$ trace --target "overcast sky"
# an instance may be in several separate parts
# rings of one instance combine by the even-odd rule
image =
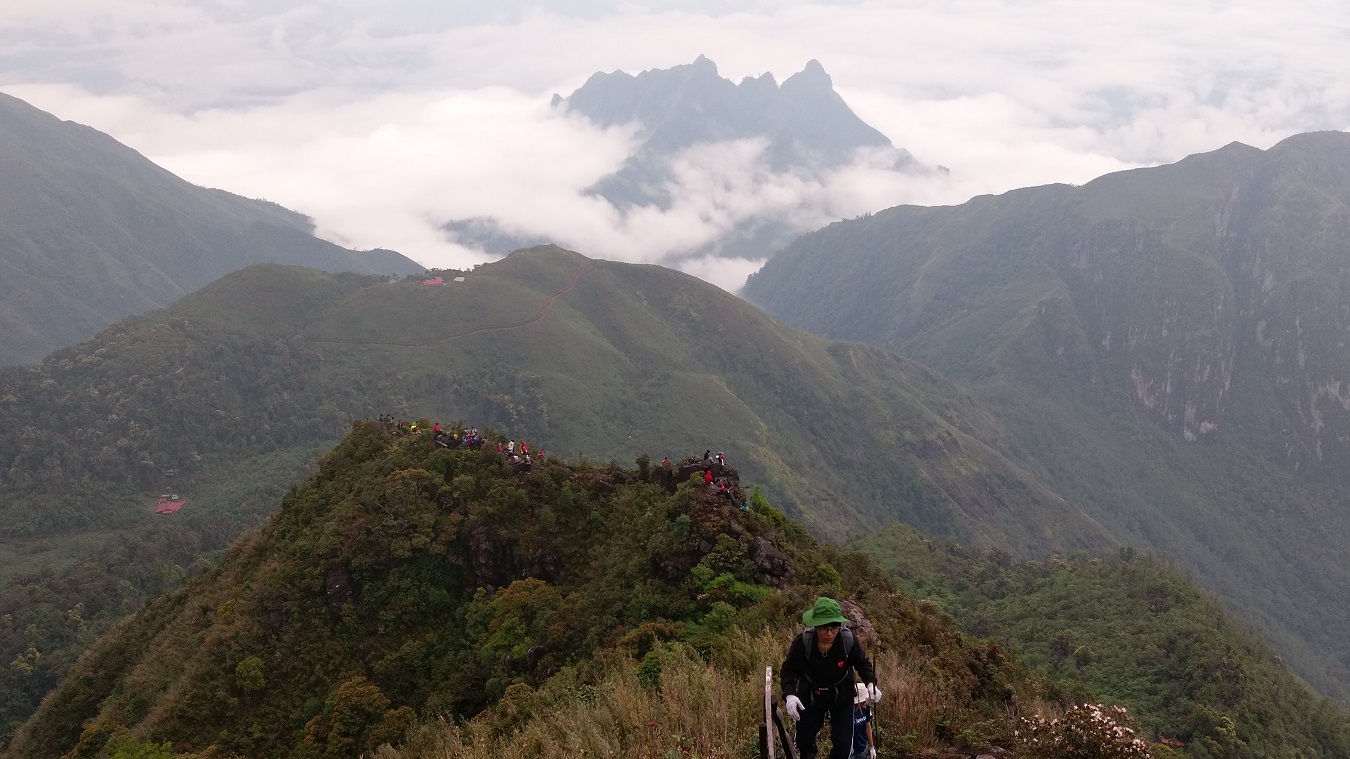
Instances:
[[[635,0],[550,2],[430,0],[3,0],[0,4],[0,89],[59,116],[101,129],[190,181],[280,203],[313,216],[322,236],[356,248],[390,247],[432,266],[469,266],[485,257],[451,244],[437,229],[449,219],[491,214],[518,231],[546,235],[589,256],[635,261],[671,261],[749,213],[795,208],[802,223],[822,223],[903,203],[960,203],[973,195],[1050,182],[1081,183],[1108,171],[1172,161],[1238,140],[1264,149],[1297,131],[1350,128],[1350,5],[1339,0],[1216,2],[1165,0],[910,0],[902,2],[708,0],[674,3]],[[634,146],[632,129],[601,130],[548,109],[552,93],[567,95],[595,71],[638,71],[690,62],[705,53],[730,80],[771,71],[781,81],[817,58],[854,111],[923,163],[947,166],[951,174],[898,178],[861,162],[815,184],[756,172],[755,145],[716,145],[687,158],[673,209],[622,214],[580,191],[617,167]],[[732,290],[759,262],[686,259],[676,265]]]

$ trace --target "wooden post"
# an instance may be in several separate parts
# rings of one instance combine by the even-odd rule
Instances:
[[[772,691],[773,681],[773,667],[766,667],[764,701],[764,720],[761,726],[761,735],[762,759],[775,759],[776,755],[773,739],[774,735],[774,711]]]

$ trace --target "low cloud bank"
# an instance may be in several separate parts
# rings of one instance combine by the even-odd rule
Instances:
[[[765,257],[710,255],[709,246],[735,228],[756,219],[801,233],[845,217],[920,198],[928,178],[891,171],[892,154],[860,151],[854,164],[815,177],[773,172],[765,165],[763,140],[746,140],[705,144],[684,151],[672,160],[668,208],[641,206],[622,211],[584,190],[619,167],[636,146],[636,126],[604,130],[506,88],[458,92],[383,95],[362,103],[332,103],[317,93],[288,100],[284,105],[178,114],[131,96],[93,96],[68,86],[10,88],[12,93],[78,121],[99,124],[132,143],[156,145],[155,161],[185,178],[252,197],[265,198],[313,216],[319,236],[353,248],[390,247],[432,267],[464,268],[496,257],[457,243],[443,228],[454,219],[491,217],[503,231],[522,238],[548,240],[598,258],[675,266],[735,292]]]
[[[517,1],[495,6],[410,0],[379,4],[289,0],[168,0],[153,4],[124,0],[42,2],[0,4],[0,89],[59,115],[104,130],[192,182],[273,200],[313,216],[323,237],[356,247],[390,247],[434,266],[469,266],[488,257],[455,244],[443,229],[451,220],[491,216],[509,230],[550,239],[596,257],[671,264],[726,286],[749,264],[709,254],[707,243],[752,218],[769,218],[797,231],[902,203],[947,204],[985,193],[1056,181],[1081,183],[1112,170],[1175,160],[1237,140],[1263,148],[1296,131],[1350,128],[1350,76],[1341,64],[1350,7],[1326,0],[1188,5],[1152,0],[1107,9],[1070,0],[955,0],[940,7],[920,2],[708,2],[701,5],[570,1],[543,9]],[[549,95],[570,92],[596,70],[665,68],[701,54],[709,55],[729,77],[798,71],[809,58],[819,58],[853,110],[924,164],[947,166],[952,173],[903,176],[882,170],[868,155],[831,175],[809,178],[764,170],[755,140],[700,146],[677,157],[669,209],[638,208],[622,213],[582,190],[617,168],[637,144],[633,129],[601,130],[548,109]]]

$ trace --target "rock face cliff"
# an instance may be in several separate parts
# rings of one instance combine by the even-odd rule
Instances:
[[[863,340],[897,351],[965,383],[1010,431],[998,447],[1128,544],[1162,550],[1268,632],[1302,675],[1337,693],[1350,673],[1343,610],[1350,602],[1350,564],[1336,538],[1350,528],[1343,493],[1350,471],[1350,133],[1296,135],[1265,151],[1237,143],[1169,165],[1110,174],[1080,187],[1053,185],[979,197],[952,208],[899,207],[831,226],[796,240],[748,281],[746,296],[786,322],[837,339]]]
[[[1264,152],[1238,143],[1172,165],[1108,175],[1082,187],[1048,186],[981,198],[953,208],[899,207],[810,234],[774,260],[747,285],[747,297],[791,322],[837,338],[859,338],[897,349],[959,376],[977,377],[994,367],[1036,383],[1066,378],[1088,394],[1123,393],[1160,425],[1185,441],[1215,440],[1230,423],[1256,424],[1268,455],[1290,469],[1344,476],[1350,449],[1350,288],[1350,134],[1318,133],[1293,137]]]

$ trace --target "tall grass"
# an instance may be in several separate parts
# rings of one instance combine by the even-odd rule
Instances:
[[[402,747],[383,746],[372,755],[376,759],[601,759],[749,759],[758,756],[758,726],[762,716],[764,667],[778,668],[791,635],[766,631],[756,636],[737,631],[726,646],[705,659],[685,645],[663,650],[659,684],[644,685],[643,668],[632,658],[616,656],[608,660],[596,686],[582,685],[567,671],[535,691],[516,685],[493,710],[466,724],[441,718],[415,727]],[[964,724],[971,716],[926,673],[921,657],[884,652],[873,658],[885,696],[877,707],[878,741],[884,753],[943,746],[938,724]]]

